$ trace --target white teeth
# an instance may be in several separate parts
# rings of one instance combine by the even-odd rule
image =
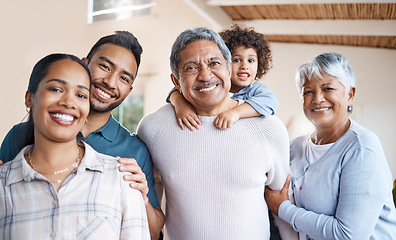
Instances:
[[[63,121],[72,122],[74,119],[74,117],[70,115],[65,114],[55,113],[56,114],[51,114],[51,116],[58,119]]]
[[[216,85],[211,86],[213,87],[199,89],[198,91],[203,92],[210,91],[216,88]]]
[[[317,112],[330,110],[330,107],[326,107],[328,108],[313,109],[314,112]]]
[[[239,77],[249,77],[249,74],[238,74]]]
[[[111,96],[100,89],[99,88],[95,88],[100,95],[101,95],[105,98],[110,98]]]

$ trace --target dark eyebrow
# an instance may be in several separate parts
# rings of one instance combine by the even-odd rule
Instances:
[[[60,83],[64,85],[68,85],[68,82],[64,80],[58,79],[50,79],[45,82],[48,83],[54,81]],[[89,91],[89,90],[86,86],[78,84],[77,87],[82,88],[80,89],[85,89]]]
[[[113,62],[109,59],[107,57],[101,56],[98,58],[103,61],[105,61],[111,65],[113,67],[115,67],[116,66],[114,62]],[[129,76],[132,80],[133,82],[135,79],[135,77],[130,72],[123,70],[123,73]]]
[[[211,61],[215,60],[220,61],[223,59],[219,57],[214,57],[210,58]]]
[[[197,63],[193,61],[188,61],[190,62],[185,62],[183,65],[183,67],[187,67],[185,66],[192,64],[197,65]]]

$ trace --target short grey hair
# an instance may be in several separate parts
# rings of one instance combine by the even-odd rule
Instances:
[[[346,58],[340,54],[336,53],[324,53],[317,56],[313,59],[302,65],[297,70],[295,79],[299,93],[302,94],[302,88],[305,82],[315,77],[323,79],[324,74],[335,78],[346,88],[346,93],[348,93],[351,88],[356,86],[356,77],[354,72],[352,68],[349,64]]]
[[[231,63],[231,55],[230,51],[225,44],[223,40],[219,34],[207,28],[203,27],[194,27],[196,28],[191,28],[184,31],[177,37],[173,45],[171,50],[170,61],[170,67],[173,75],[179,80],[178,66],[180,61],[180,52],[189,44],[198,40],[208,40],[213,42],[217,44],[222,54],[225,59],[227,64],[227,68],[229,68]]]

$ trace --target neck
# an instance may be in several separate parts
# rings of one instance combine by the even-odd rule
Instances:
[[[235,93],[242,89],[244,87],[237,86],[233,84],[231,84],[230,92],[233,93]]]
[[[37,168],[48,171],[55,171],[69,166],[76,161],[76,159],[79,154],[79,149],[77,144],[77,140],[66,142],[61,143],[52,141],[47,141],[36,137],[34,146],[30,156],[33,163]]]
[[[203,116],[217,116],[221,113],[225,111],[229,110],[237,106],[239,101],[231,99],[228,95],[227,98],[221,103],[213,107],[201,108],[198,106],[194,106],[194,110],[196,111],[198,115]]]
[[[314,134],[312,136],[312,140],[314,144],[321,145],[328,144],[336,142],[338,139],[342,137],[349,128],[350,124],[350,120],[348,118],[342,125],[338,126],[332,126],[331,128],[325,129],[316,129]]]
[[[87,121],[83,126],[80,132],[82,133],[84,137],[86,137],[91,133],[99,129],[105,125],[108,121],[110,117],[111,113],[111,111],[110,111],[103,113],[99,113],[92,111],[91,110],[87,118]]]

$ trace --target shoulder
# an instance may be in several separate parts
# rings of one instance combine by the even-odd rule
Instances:
[[[7,134],[3,141],[3,145],[1,146],[3,147],[5,143],[10,144],[14,144],[14,142],[18,142],[23,141],[23,138],[25,135],[28,127],[26,122],[22,122],[24,123],[20,123],[13,126]],[[6,145],[5,147],[7,147]]]
[[[26,131],[27,125],[27,123],[25,122],[24,122],[14,125],[10,131],[19,132]]]
[[[378,137],[376,134],[365,128],[355,122],[351,120],[351,126],[343,136],[335,143],[333,148],[341,154],[352,155],[361,154],[368,151],[371,152],[382,153],[383,151],[382,146]]]
[[[281,139],[282,143],[286,141],[288,146],[289,140],[288,133],[286,128],[282,121],[276,116],[275,115],[272,115],[268,116],[253,117],[241,119],[239,121],[247,120],[246,124],[251,124],[253,128],[255,128],[261,135],[270,140]]]
[[[282,121],[276,116],[275,115],[271,115],[269,116],[264,116],[248,118],[249,119],[251,119],[258,124],[259,129],[270,131],[286,131],[286,128]]]
[[[85,149],[85,157],[84,155],[86,165],[95,168],[102,165],[103,166],[112,166],[113,168],[119,165],[118,161],[117,160],[114,156],[111,156],[106,154],[100,153],[97,151],[91,146],[87,143],[83,142]]]
[[[25,141],[24,141],[27,130],[27,124],[28,123],[25,122],[14,125],[4,138],[0,149],[0,158],[3,162],[7,162],[12,160],[24,146]]]
[[[294,148],[302,145],[307,142],[305,141],[309,138],[310,134],[305,134],[307,135],[303,135],[295,138],[296,139],[291,140],[290,144],[291,148]]]
[[[383,150],[382,145],[377,135],[371,131],[363,127],[355,122],[351,120],[351,126],[343,137],[338,140],[336,150],[345,154],[345,159],[349,160],[343,162],[353,161],[365,161],[368,163],[376,164],[377,160],[380,159],[385,160],[386,158]]]
[[[261,82],[257,81],[255,81],[253,82],[249,85],[251,88],[267,88],[266,85]]]
[[[249,90],[249,92],[262,93],[267,93],[271,91],[266,87],[266,85],[258,81],[255,81],[248,86]]]
[[[8,178],[7,182],[9,183],[18,181],[23,178],[23,173],[24,175],[23,169],[23,165],[25,161],[24,154],[25,154],[30,150],[32,146],[30,145],[25,147],[12,159],[12,160],[5,163],[1,166],[0,167],[0,179],[6,183],[6,179]]]
[[[308,138],[309,138],[310,134],[308,134],[306,135],[300,136],[294,139],[290,142],[290,160],[292,164],[290,165],[294,166],[295,162],[297,161],[297,162],[304,159],[305,154],[305,150]]]
[[[148,154],[148,150],[144,142],[138,137],[136,133],[132,133],[118,122],[114,119],[113,118],[112,126],[113,130],[117,132],[112,142],[114,145],[113,149],[114,151],[119,151],[118,155],[123,157],[128,156],[132,153],[134,154],[132,155]],[[109,154],[112,155],[117,155],[117,153],[115,152],[116,154]]]
[[[161,107],[157,110],[144,116],[142,120],[147,121],[155,121],[155,120],[159,121],[163,121],[164,119],[175,118],[174,115],[174,109],[171,104],[167,104]]]
[[[373,132],[363,127],[357,123],[353,121],[351,121],[350,133],[350,137],[354,138],[356,141],[360,146],[369,148],[377,146],[378,148],[378,143],[380,146],[380,141],[377,135]]]
[[[155,129],[162,128],[167,124],[172,123],[177,120],[176,119],[174,109],[171,104],[166,104],[157,110],[144,116],[140,122],[138,128],[138,136],[140,136],[142,132],[151,131],[155,131]]]
[[[112,188],[117,188],[122,189],[127,187],[129,183],[123,179],[123,176],[131,173],[125,172],[121,172],[118,167],[121,165],[115,157],[108,155],[100,153],[95,150],[88,144],[84,143],[86,151],[84,158],[84,166],[81,166],[92,174],[96,175],[100,175],[101,186],[110,186],[110,184]]]

